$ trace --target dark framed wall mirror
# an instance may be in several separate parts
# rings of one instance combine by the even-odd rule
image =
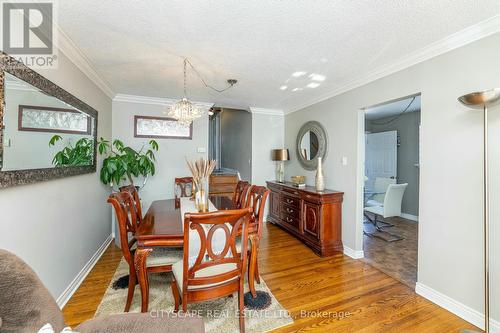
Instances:
[[[300,128],[296,141],[296,151],[297,157],[302,167],[308,170],[316,170],[318,163],[318,157],[325,159],[328,149],[328,137],[325,129],[318,121],[309,121]]]
[[[31,69],[4,53],[0,52],[0,187],[2,188],[88,173],[96,172],[97,119],[99,112]]]

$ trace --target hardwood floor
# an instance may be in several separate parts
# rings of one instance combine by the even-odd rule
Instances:
[[[267,224],[261,241],[259,261],[260,273],[277,299],[291,314],[294,319],[294,324],[279,329],[273,332],[439,332],[457,332],[463,328],[475,328],[471,324],[419,296],[410,288],[371,266],[362,260],[355,260],[343,255],[326,258],[320,258],[300,242],[276,226]],[[83,321],[92,317],[116,268],[121,256],[119,249],[112,244],[68,303],[63,311],[68,325],[74,326]]]
[[[376,237],[370,237],[364,234],[364,260],[368,263],[392,277],[414,289],[416,284],[417,276],[418,248],[418,223],[400,217],[386,218],[385,220],[395,226],[388,228],[382,228],[386,231],[402,237],[405,239],[392,242],[388,242]],[[381,235],[385,234],[377,231],[371,223],[364,223],[364,229],[366,232]]]
[[[113,242],[108,248],[81,285],[71,298],[63,309],[63,313],[67,325],[74,327],[86,320],[93,318],[95,312],[115,272],[122,257],[121,251]]]

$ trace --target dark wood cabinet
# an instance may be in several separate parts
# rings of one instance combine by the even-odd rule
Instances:
[[[232,198],[234,192],[238,181],[238,176],[235,174],[212,174],[209,179],[209,194],[212,196],[224,196]]]
[[[319,226],[320,222],[320,206],[316,204],[311,203],[304,201],[302,206],[303,216],[303,228],[304,234],[314,237],[315,239],[319,239],[318,235],[320,230]]]
[[[280,194],[276,192],[271,192],[270,195],[270,215],[275,219],[279,219],[280,217],[280,212],[281,208],[280,203]]]
[[[322,256],[328,256],[338,253],[343,252],[343,247],[341,237],[341,214],[343,197],[343,193],[338,191],[326,190],[322,192],[317,192],[314,187],[308,186],[304,188],[298,188],[289,183],[282,183],[267,181],[267,187],[271,190],[270,199],[270,209],[268,220],[272,223],[276,224],[292,234],[301,240],[315,252]]]

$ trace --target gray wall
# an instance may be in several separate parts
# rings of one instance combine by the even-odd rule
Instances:
[[[24,259],[36,272],[55,298],[60,297],[105,241],[111,235],[111,210],[106,201],[110,189],[100,183],[98,173],[88,174],[0,190],[0,209],[1,213],[0,234],[0,248],[7,249]],[[58,53],[58,70],[37,70],[42,75],[88,104],[98,111],[98,137],[111,137],[111,99],[107,96],[61,52]],[[103,159],[99,158],[98,168]]]
[[[394,116],[365,122],[365,130],[369,132],[374,133],[397,130],[400,141],[397,151],[397,179],[398,183],[409,183],[403,198],[402,207],[402,212],[408,214],[418,216],[419,186],[419,168],[415,166],[419,159],[419,136],[420,112],[410,112],[401,116],[394,121],[388,124],[380,125],[385,121],[394,118]]]
[[[167,139],[159,138],[155,139],[159,145],[159,151],[155,153],[156,159],[156,171],[155,175],[149,178],[147,184],[141,191],[141,197],[144,213],[153,200],[174,198],[174,177],[192,176],[187,166],[186,159],[192,160],[200,158],[207,158],[207,153],[198,153],[198,148],[204,148],[206,152],[208,145],[208,115],[197,119],[193,123],[193,135],[191,140],[179,139]],[[138,149],[147,144],[152,139],[148,138],[138,138],[134,137],[134,115],[153,116],[164,117],[165,106],[160,105],[113,101],[113,139],[121,139],[125,144]]]
[[[457,98],[465,93],[500,87],[500,67],[497,62],[500,51],[500,32],[357,88],[317,103],[285,116],[285,147],[294,147],[297,133],[303,123],[310,120],[320,121],[325,127],[331,140],[324,166],[327,187],[344,192],[342,223],[342,234],[344,245],[357,251],[362,250],[362,218],[364,169],[364,125],[362,108],[421,92],[420,173],[419,233],[417,293],[424,294],[438,302],[448,297],[461,306],[460,315],[467,315],[477,323],[481,322],[479,313],[483,312],[482,215],[482,115],[458,103]],[[307,175],[309,184],[314,181],[314,172],[302,170],[292,149],[292,159],[286,168],[287,176],[298,174]],[[500,295],[500,261],[497,254],[492,261],[492,295]],[[492,136],[500,132],[500,107],[490,108],[491,116],[490,128]],[[500,321],[500,297],[492,297],[493,317]],[[500,181],[491,184],[492,202],[500,200]],[[500,253],[499,233],[492,235],[492,254]],[[500,216],[500,205],[492,205],[492,220]],[[342,156],[348,159],[347,165],[342,165]],[[500,223],[491,223],[497,230]],[[500,153],[490,157],[500,159]],[[500,173],[492,168],[493,175]],[[435,295],[444,295],[439,300]]]
[[[221,167],[226,168],[234,169],[239,171],[242,179],[249,181],[252,179],[252,166],[251,162],[252,156],[252,115],[248,112],[243,110],[227,109],[223,109],[220,122],[221,132]]]

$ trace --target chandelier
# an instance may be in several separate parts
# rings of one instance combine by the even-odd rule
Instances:
[[[233,86],[237,83],[237,80],[231,79],[227,80],[228,87],[220,90],[213,87],[206,83],[206,82],[186,57],[183,63],[183,74],[184,86],[183,84],[184,97],[179,101],[169,107],[168,112],[168,117],[175,119],[180,123],[187,126],[191,124],[195,119],[199,118],[205,114],[204,110],[202,110],[187,99],[186,79],[187,77],[187,65],[189,64],[195,73],[206,87],[214,90],[220,93],[225,91]]]
[[[184,59],[183,67],[184,91],[184,96],[182,99],[171,106],[168,113],[168,116],[175,119],[180,123],[184,125],[189,125],[196,119],[203,115],[203,111],[197,107],[187,99],[186,79],[187,73],[187,59]]]

